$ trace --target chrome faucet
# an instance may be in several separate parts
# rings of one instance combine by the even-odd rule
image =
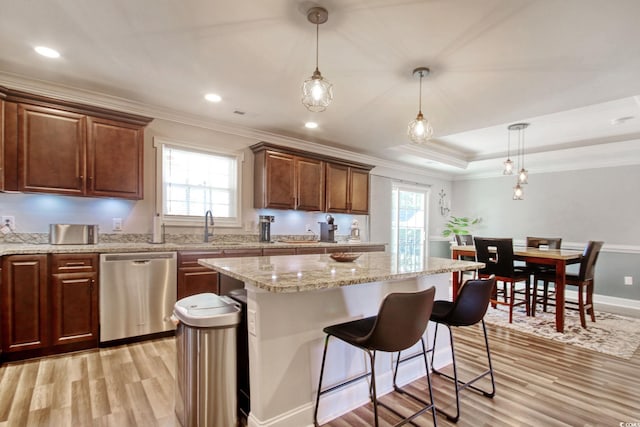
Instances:
[[[209,237],[213,237],[213,233],[214,219],[211,210],[207,210],[205,214],[205,219],[204,238],[204,242],[209,242]],[[209,232],[209,224],[211,227],[211,232]]]

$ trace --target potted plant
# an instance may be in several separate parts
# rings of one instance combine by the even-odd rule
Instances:
[[[446,224],[443,233],[442,232],[443,237],[452,237],[456,235],[466,235],[471,234],[469,230],[471,226],[480,222],[480,218],[458,217],[451,216],[449,220]]]

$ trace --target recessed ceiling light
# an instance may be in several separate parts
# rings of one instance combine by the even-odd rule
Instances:
[[[314,129],[318,127],[318,124],[315,122],[306,122],[305,125],[305,127],[310,129]]]
[[[205,95],[205,98],[207,101],[216,103],[221,101],[222,100],[221,96],[213,93],[209,93]]]
[[[50,58],[56,58],[60,57],[60,53],[57,51],[51,48],[43,46],[36,46],[34,49],[37,53],[43,56]]]

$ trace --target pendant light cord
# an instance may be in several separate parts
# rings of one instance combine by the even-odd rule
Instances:
[[[420,71],[420,75],[419,92],[419,113],[423,113],[421,111],[421,102],[422,84],[422,80],[424,73],[423,71]]]
[[[318,24],[319,18],[319,13],[316,13],[316,71],[320,71],[318,70],[319,54],[319,22]]]

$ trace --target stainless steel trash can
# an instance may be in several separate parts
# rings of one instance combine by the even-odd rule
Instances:
[[[210,293],[203,293],[181,299],[174,305],[174,316],[178,322],[176,333],[177,362],[176,377],[177,384],[175,408],[176,416],[183,427],[230,427],[237,426],[236,369],[236,352],[237,326],[240,321],[240,305],[229,298]]]

